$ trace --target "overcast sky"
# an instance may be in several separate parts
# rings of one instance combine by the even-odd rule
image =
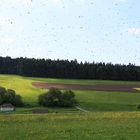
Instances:
[[[0,56],[22,57],[48,58],[55,59],[77,59],[78,61],[101,62],[124,63],[124,64],[133,63],[140,65],[140,0],[0,0]]]

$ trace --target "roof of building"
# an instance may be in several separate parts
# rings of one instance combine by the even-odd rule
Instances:
[[[9,103],[5,103],[5,104],[0,105],[1,108],[14,108],[14,106],[13,105]]]

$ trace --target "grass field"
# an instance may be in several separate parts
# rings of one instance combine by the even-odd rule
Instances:
[[[79,104],[81,107],[90,111],[136,111],[136,105],[140,103],[140,93],[120,92],[113,92],[95,91],[75,91],[77,100],[78,100]],[[0,75],[0,86],[4,86],[4,87],[13,89],[24,98],[22,99],[27,103],[31,104],[33,106],[37,106],[37,101],[38,95],[39,95],[45,91],[46,90],[36,88],[32,86],[31,82],[37,81],[53,83],[59,83],[78,84],[101,84],[105,83],[112,84],[136,84],[140,83],[140,82],[134,82],[116,81],[96,80],[70,80],[58,79],[40,78],[36,78],[24,77],[13,75]]]
[[[80,106],[85,109],[92,111],[132,111],[137,110],[136,107],[136,105],[140,103],[140,93],[136,93],[118,92],[110,92],[92,91],[85,91],[87,92],[81,91],[76,91],[77,99],[78,99],[80,103]]]
[[[34,88],[31,84],[33,81],[29,79],[24,78],[24,77],[13,75],[0,75],[0,86],[2,86],[8,89],[10,88],[11,89],[15,90],[17,94],[20,94],[23,98],[24,101],[29,103],[33,105],[36,105],[37,100],[37,96],[41,93],[44,92],[44,91],[40,89]]]
[[[140,82],[105,81],[101,80],[68,80],[60,79],[38,78],[24,77],[13,75],[0,75],[0,86],[13,89],[19,94],[23,97],[24,102],[28,103],[32,106],[28,108],[16,108],[16,112],[8,113],[0,113],[0,140],[36,140],[34,139],[43,140],[92,140],[139,140],[140,136],[140,113],[135,106],[140,103],[140,92],[135,93],[131,92],[115,92],[93,91],[74,91],[77,99],[81,108],[89,111],[89,113],[85,113],[75,108],[48,108],[50,113],[44,115],[40,115],[32,114],[32,109],[36,108],[43,109],[43,107],[38,106],[37,101],[37,97],[46,90],[36,88],[32,86],[32,82],[39,81],[43,82],[56,83],[79,84],[128,84],[140,84]]]
[[[140,84],[140,82],[134,81],[119,81],[105,80],[86,80],[80,79],[82,80],[72,79],[59,79],[45,78],[37,78],[29,77],[25,77],[25,79],[29,79],[30,80],[43,82],[54,83],[60,83],[65,84],[63,83],[68,84],[79,84],[88,85],[103,84]]]
[[[97,113],[93,113],[71,114],[59,114],[37,115],[14,115],[0,116],[0,139],[3,140],[20,140],[18,139],[27,140],[36,140],[34,139],[43,140],[77,140],[139,140],[140,134],[140,113],[138,112],[105,112],[101,112],[103,113],[95,112]]]

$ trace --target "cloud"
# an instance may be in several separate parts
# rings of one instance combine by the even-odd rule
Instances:
[[[3,5],[9,7],[9,6],[14,7],[12,6],[17,6],[18,9],[21,5],[22,6],[26,7],[27,6],[31,6],[31,5],[34,0],[0,0],[0,5]]]
[[[21,4],[26,5],[27,4],[31,4],[32,2],[32,0],[12,0],[14,1]]]
[[[54,2],[52,3],[58,4],[66,2],[66,0],[50,0]],[[71,0],[71,2],[81,4],[85,3],[85,0]]]
[[[5,4],[3,3],[11,5],[11,4],[14,5],[12,4],[16,5],[14,4],[23,5],[27,5],[31,4],[33,0],[5,0],[7,1],[3,0],[0,0],[0,4]]]
[[[83,4],[85,3],[85,0],[75,0],[76,3]]]
[[[129,0],[115,0],[115,2],[118,2],[125,3]]]
[[[127,2],[127,0],[118,0],[121,2]]]
[[[10,22],[10,18],[6,17],[0,17],[0,24],[5,24],[9,22]]]
[[[131,33],[135,35],[140,35],[140,28],[130,28],[127,30],[130,34]]]
[[[15,43],[13,42],[16,41],[12,38],[0,38],[0,43],[9,44]]]
[[[63,0],[53,0],[54,3],[59,3]]]

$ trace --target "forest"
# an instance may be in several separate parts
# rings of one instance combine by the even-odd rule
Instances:
[[[124,80],[131,81],[139,81],[140,79],[140,66],[137,66],[133,64],[123,65],[125,64],[117,64],[107,63],[99,62],[101,63],[96,63],[93,61],[92,63],[86,62],[80,62],[80,63],[76,60],[70,60],[72,61],[66,60],[57,60],[45,59],[25,58],[22,57],[18,58],[4,57],[0,57],[0,73],[3,74],[17,74],[22,76],[41,77],[57,78],[74,79],[91,79],[110,80],[121,80],[126,81]]]

